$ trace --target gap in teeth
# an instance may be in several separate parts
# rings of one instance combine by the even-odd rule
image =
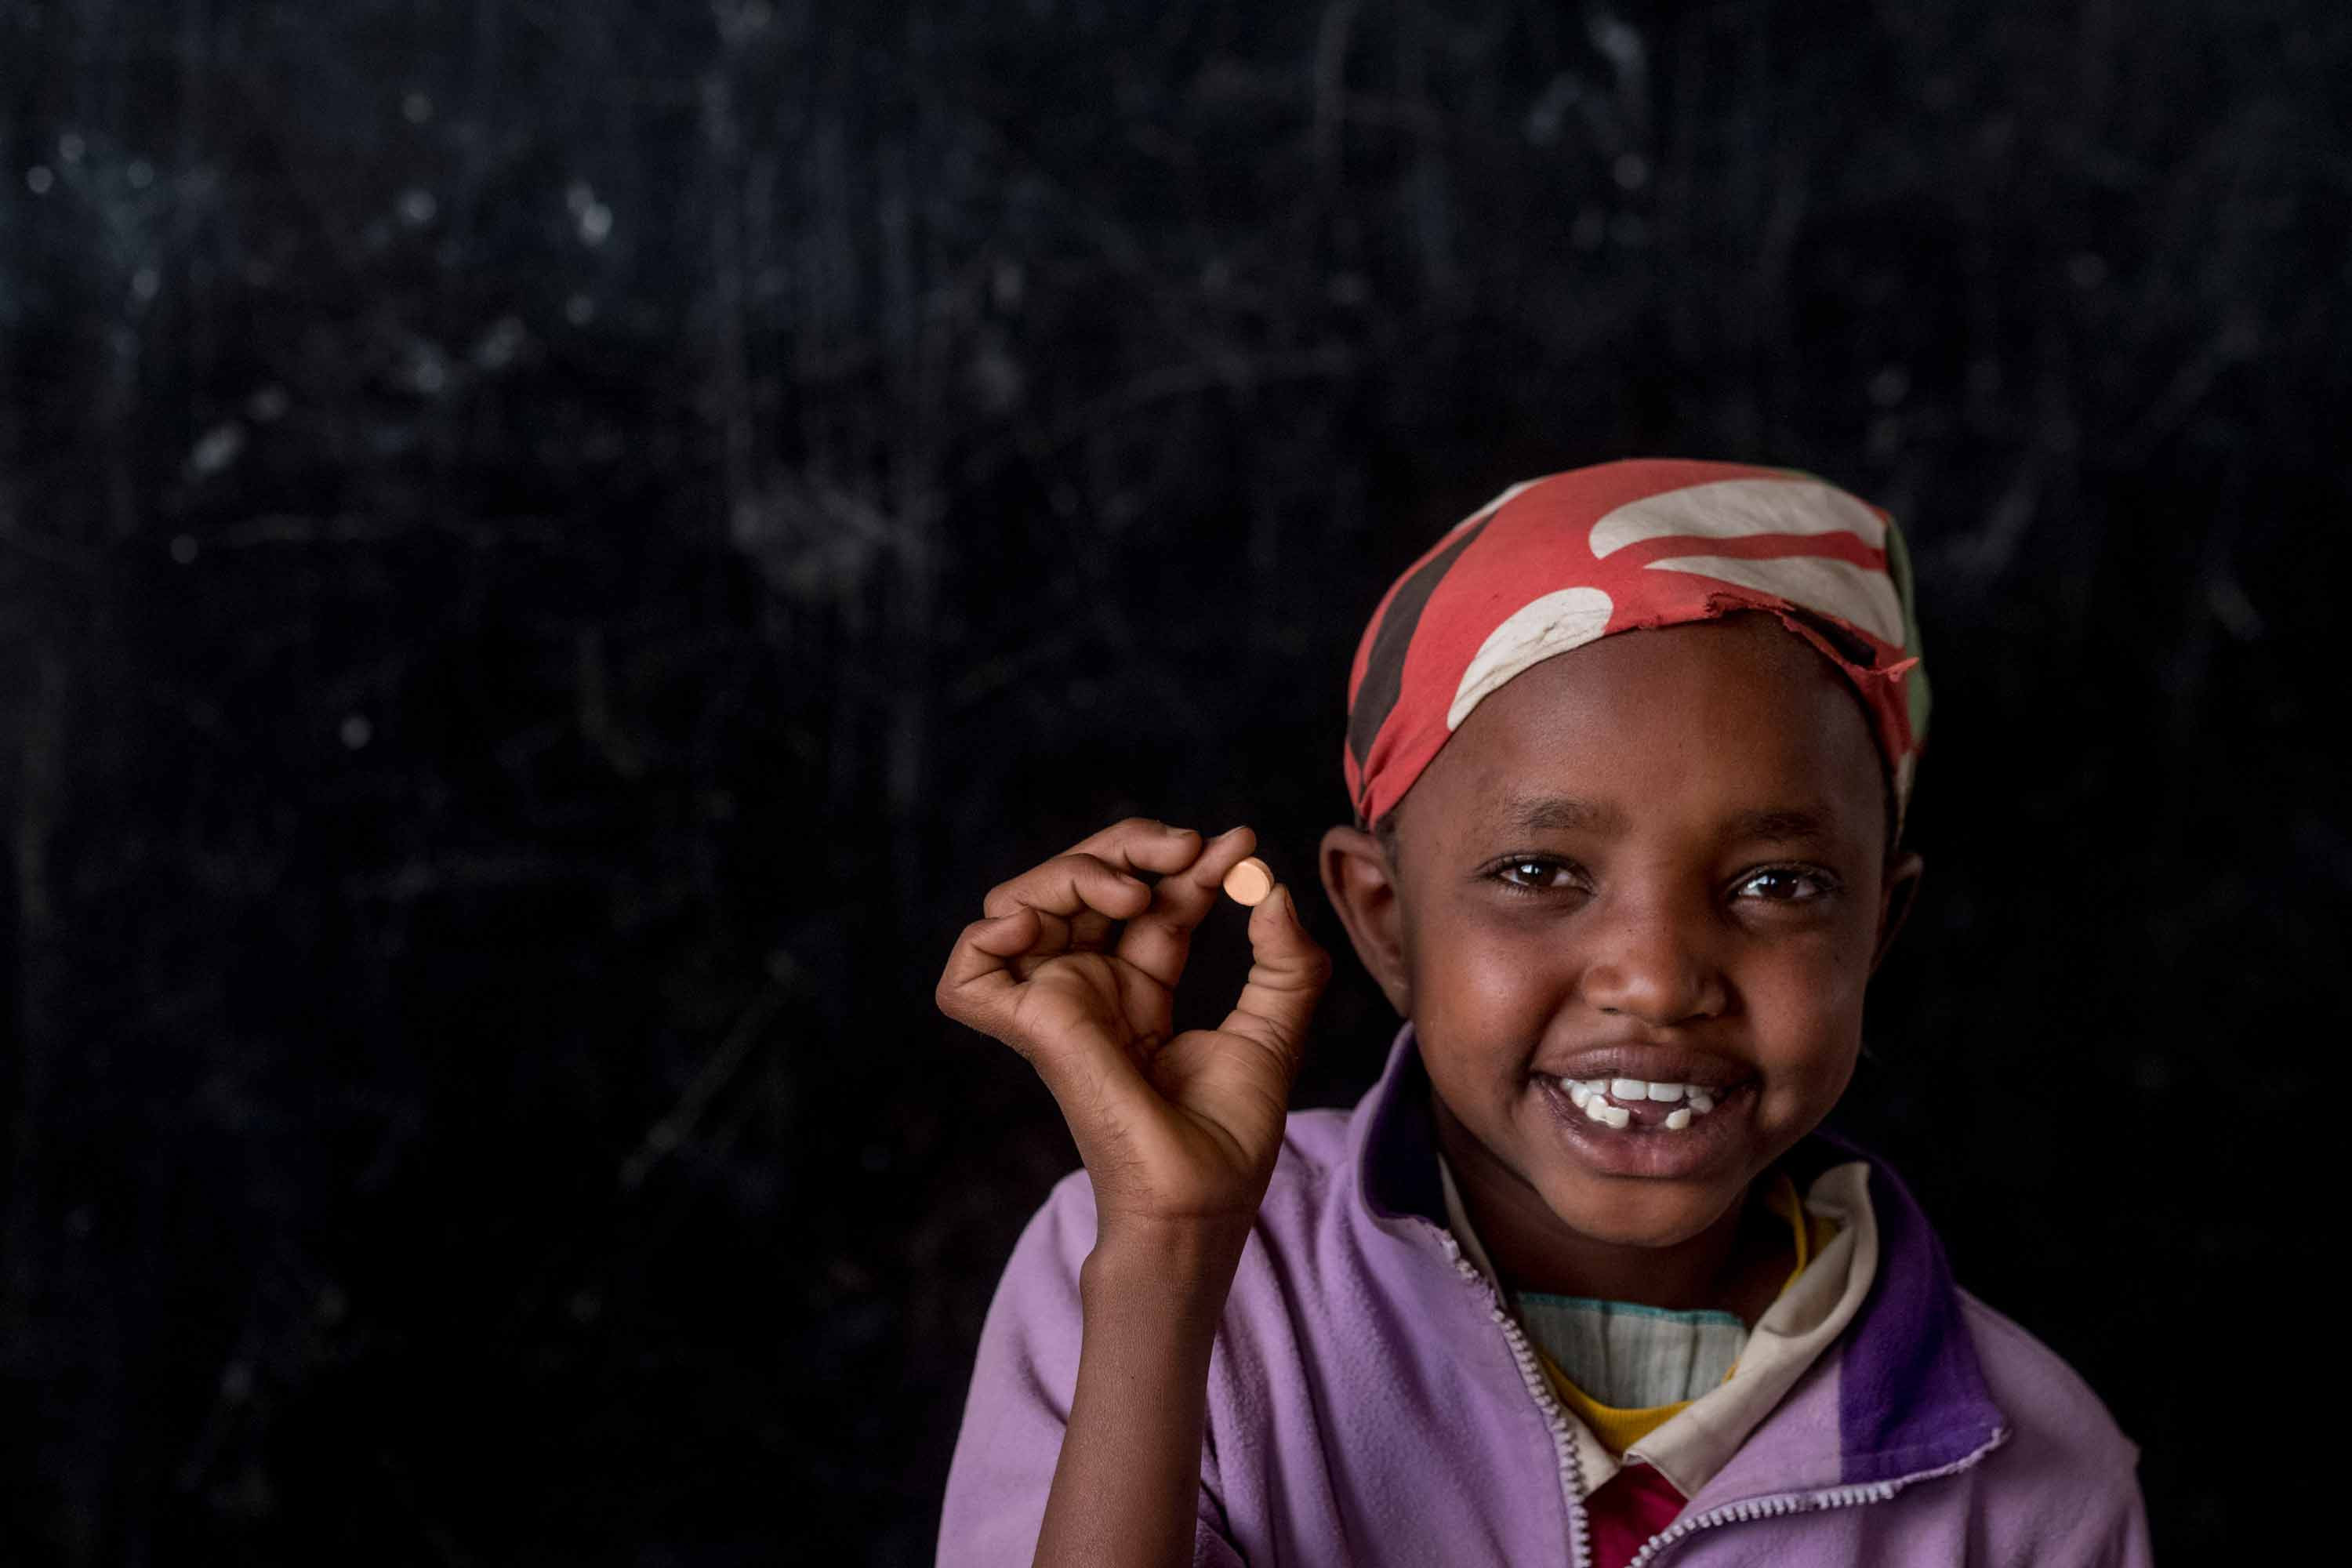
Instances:
[[[1560,1083],[1575,1106],[1584,1110],[1590,1120],[1615,1128],[1625,1128],[1633,1121],[1630,1106],[1647,1106],[1654,1103],[1685,1101],[1658,1121],[1645,1121],[1643,1125],[1671,1131],[1683,1130],[1715,1108],[1716,1096],[1698,1085],[1624,1079],[1563,1079]]]

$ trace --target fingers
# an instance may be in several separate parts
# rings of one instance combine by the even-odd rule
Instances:
[[[1200,857],[1200,835],[1145,818],[1129,818],[1088,837],[1062,854],[991,889],[983,900],[984,918],[967,926],[952,950],[935,993],[936,1002],[949,1016],[999,1037],[1016,986],[1045,960],[1076,947],[1098,947],[1111,925],[1149,909],[1155,895],[1145,876],[1180,871]]]
[[[1252,1039],[1279,1058],[1286,1073],[1296,1075],[1313,1010],[1332,973],[1332,960],[1302,925],[1289,885],[1279,883],[1274,892],[1253,910],[1248,928],[1255,961],[1237,1004],[1222,1026],[1223,1031]]]
[[[1131,817],[1100,830],[1072,846],[1067,853],[1091,854],[1137,871],[1148,869],[1164,874],[1181,869],[1200,851],[1201,837],[1194,829],[1174,826],[1156,819]]]
[[[988,915],[1001,915],[1024,904],[1045,914],[1045,935],[1032,956],[1040,959],[1074,949],[1100,950],[1112,926],[1149,908],[1152,878],[1181,870],[1199,856],[1202,843],[1198,832],[1137,816],[1124,820],[1079,841],[1062,855],[992,889],[982,905]]]
[[[1025,907],[1068,921],[1090,911],[1122,920],[1140,911],[1150,900],[1150,887],[1145,880],[1093,854],[1069,851],[991,889],[983,900],[983,912],[992,919]]]
[[[1129,920],[1115,954],[1171,991],[1179,981],[1187,960],[1192,934],[1217,902],[1226,873],[1255,847],[1255,831],[1245,826],[1229,830],[1203,845],[1196,860],[1159,880],[1150,907]]]
[[[1034,944],[1041,933],[1039,917],[1034,910],[1024,908],[1000,917],[968,923],[953,948],[935,990],[935,1002],[944,1013],[970,1026],[1001,1037],[1000,1029],[1018,984],[1010,962]]]

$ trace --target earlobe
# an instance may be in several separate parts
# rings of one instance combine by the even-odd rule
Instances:
[[[1888,868],[1883,890],[1880,926],[1870,970],[1874,974],[1883,962],[1913,908],[1924,869],[1924,859],[1916,852],[1908,852],[1897,858]]]
[[[1379,840],[1371,833],[1349,826],[1330,827],[1321,841],[1318,866],[1324,886],[1359,957],[1402,1016],[1411,1016],[1411,988],[1404,956],[1393,870]]]

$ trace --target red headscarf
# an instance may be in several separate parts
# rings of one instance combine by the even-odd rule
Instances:
[[[1452,529],[1388,589],[1363,633],[1351,669],[1344,771],[1360,827],[1369,827],[1391,811],[1479,700],[1535,663],[1614,633],[1707,619],[1750,608],[1771,611],[1842,669],[1862,696],[1895,793],[1898,831],[1925,733],[1928,704],[1906,552],[1892,517],[1847,492],[1801,471],[1693,460],[1637,459],[1601,464],[1517,484]]]

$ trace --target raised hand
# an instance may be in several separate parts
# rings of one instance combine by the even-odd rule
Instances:
[[[1109,826],[988,892],[984,917],[963,929],[935,991],[943,1012],[1013,1047],[1033,1065],[1056,1100],[1090,1175],[1101,1229],[1150,1231],[1164,1221],[1248,1226],[1272,1172],[1308,1020],[1332,970],[1329,956],[1303,929],[1288,886],[1280,883],[1248,916],[1255,962],[1236,1005],[1219,1027],[1171,1035],[1173,991],[1185,965],[1192,932],[1217,904],[1224,874],[1255,847],[1254,832],[1239,827],[1205,842],[1195,832],[1137,817]]]

